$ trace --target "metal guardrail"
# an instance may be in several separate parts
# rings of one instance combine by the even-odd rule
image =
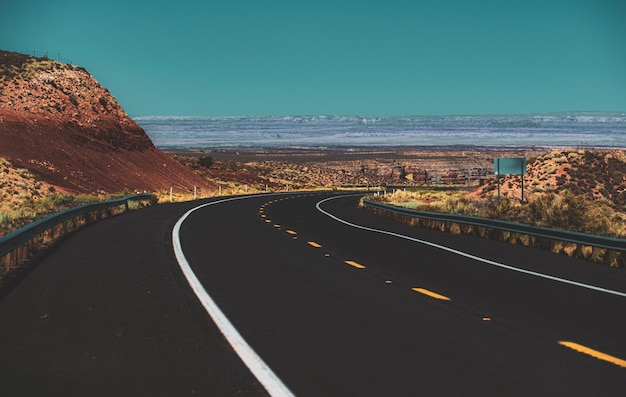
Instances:
[[[363,205],[394,213],[417,218],[439,221],[452,222],[516,233],[562,241],[566,242],[612,250],[626,252],[626,239],[615,238],[570,231],[554,229],[524,224],[471,216],[430,212],[412,210],[396,206],[384,204],[368,200],[363,200]]]
[[[78,226],[70,227],[62,227],[63,230],[58,233],[60,236],[94,220],[87,219],[87,215],[95,212],[113,209],[124,206],[124,211],[128,210],[130,201],[143,201],[152,199],[152,194],[139,194],[115,200],[103,202],[89,203],[60,212],[32,223],[0,238],[0,263],[5,263],[0,269],[0,278],[14,268],[18,267],[26,258],[36,239],[67,222],[83,216],[86,218]],[[47,236],[44,240],[51,241],[55,239],[54,232],[52,236]]]

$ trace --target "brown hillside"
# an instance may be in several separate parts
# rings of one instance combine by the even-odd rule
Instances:
[[[192,189],[194,185],[207,190],[214,188],[211,184],[156,148],[145,133],[123,110],[114,97],[93,78],[85,69],[60,63],[43,58],[37,58],[15,53],[0,51],[0,157],[5,158],[18,167],[24,168],[36,174],[43,180],[71,193],[111,193],[125,190],[134,191],[153,191],[170,187],[178,189]]]
[[[533,159],[529,159],[525,179],[525,201],[534,196],[550,193],[562,193],[567,192],[585,197],[590,200],[601,202],[621,211],[625,210],[626,200],[626,153],[621,150],[571,150],[554,151]],[[506,175],[501,178],[501,194],[505,197],[519,199],[521,195],[521,176]],[[495,180],[479,189],[476,193],[483,196],[492,195],[497,188]]]

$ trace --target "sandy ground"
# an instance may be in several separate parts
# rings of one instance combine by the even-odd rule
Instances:
[[[298,170],[303,173],[320,175],[321,183],[365,183],[422,182],[426,180],[431,182],[436,178],[442,178],[456,182],[476,183],[493,175],[493,159],[497,157],[536,157],[554,150],[550,147],[521,147],[511,148],[442,146],[438,147],[375,147],[323,149],[312,148],[308,149],[275,148],[269,149],[204,149],[168,151],[169,153],[195,157],[210,156],[215,160],[224,163],[234,162],[251,166],[280,169],[289,168]]]

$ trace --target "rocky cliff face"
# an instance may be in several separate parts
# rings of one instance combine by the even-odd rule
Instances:
[[[85,69],[41,58],[37,58],[15,53],[0,51],[0,157],[6,158],[16,166],[30,170],[44,180],[66,191],[74,193],[111,193],[124,190],[137,191],[154,191],[172,186],[178,189],[192,189],[194,185],[204,189],[211,189],[210,184],[156,148],[142,129],[123,110],[115,98],[92,77]]]

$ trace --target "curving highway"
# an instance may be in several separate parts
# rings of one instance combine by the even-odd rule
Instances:
[[[21,283],[0,299],[0,395],[38,395],[42,393],[72,395],[251,395],[344,396],[457,395],[514,396],[565,395],[570,396],[623,395],[626,384],[626,319],[626,272],[524,247],[411,227],[369,214],[357,207],[359,196],[324,193],[294,193],[231,198],[153,207],[97,223],[73,235],[48,255]]]

